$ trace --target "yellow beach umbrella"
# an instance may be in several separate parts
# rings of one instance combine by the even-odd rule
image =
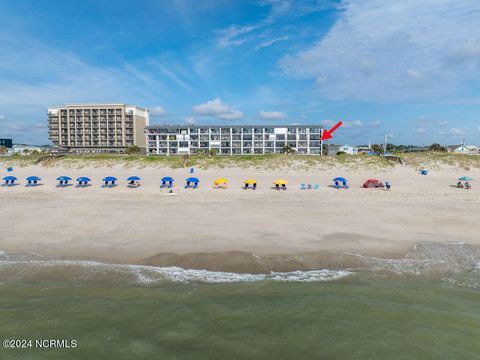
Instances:
[[[244,181],[245,184],[249,184],[249,185],[257,183],[258,182],[254,179],[249,179]]]
[[[217,178],[214,183],[217,184],[229,183],[227,182],[229,181],[225,178]]]
[[[287,181],[282,179],[277,179],[279,180],[274,181],[274,184],[277,185],[285,185],[289,183]]]

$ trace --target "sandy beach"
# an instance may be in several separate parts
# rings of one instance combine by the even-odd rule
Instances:
[[[457,177],[465,174],[480,179],[480,169],[473,169],[466,172],[453,167],[444,166],[422,177],[414,167],[403,166],[381,169],[272,170],[252,168],[222,168],[196,169],[194,175],[201,180],[198,190],[183,189],[184,179],[189,176],[188,168],[176,169],[153,167],[127,167],[123,165],[71,168],[32,166],[16,167],[14,173],[22,183],[12,188],[0,187],[2,233],[0,237],[0,251],[33,252],[53,257],[91,259],[127,263],[142,263],[158,265],[172,265],[219,270],[256,271],[271,269],[314,268],[325,261],[325,252],[353,253],[371,256],[390,257],[402,256],[416,242],[466,242],[480,245],[478,217],[480,194],[475,186],[470,191],[454,188]],[[88,176],[93,179],[92,186],[85,188],[56,188],[55,178],[62,175],[73,177]],[[392,190],[360,188],[367,178],[375,178],[392,183]],[[176,179],[174,189],[179,196],[163,196],[167,191],[159,188],[161,178],[168,175]],[[348,177],[350,190],[338,190],[330,187],[335,176]],[[119,187],[103,189],[101,179],[109,174],[119,178]],[[43,185],[33,188],[25,187],[24,178],[30,175],[41,176]],[[125,180],[130,174],[142,177],[142,187],[129,189]],[[279,177],[289,181],[288,191],[274,191],[271,183]],[[220,176],[230,179],[228,190],[213,189],[213,180]],[[258,179],[258,189],[246,191],[241,188],[246,178]],[[321,185],[319,190],[299,190],[301,183]],[[256,268],[263,261],[268,263]]]

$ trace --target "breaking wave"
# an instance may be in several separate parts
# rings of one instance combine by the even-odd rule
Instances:
[[[112,264],[89,261],[59,260],[2,260],[0,264],[0,278],[11,278],[23,280],[53,280],[83,282],[102,282],[150,285],[160,284],[165,282],[186,283],[209,283],[213,284],[268,281],[291,282],[320,282],[336,280],[354,274],[346,270],[331,270],[325,269],[308,271],[274,272],[266,274],[246,274],[190,269],[185,269],[178,267],[159,267],[139,265]]]
[[[229,271],[215,271],[200,269],[188,269],[177,266],[122,264],[114,264],[95,261],[71,260],[56,259],[32,252],[10,253],[0,251],[0,280],[15,279],[25,281],[52,281],[119,283],[146,285],[153,285],[167,283],[210,283],[214,284],[269,281],[284,282],[319,282],[334,281],[360,273],[372,273],[411,274],[415,275],[428,274],[438,275],[450,282],[464,286],[478,287],[477,279],[480,274],[480,247],[465,243],[417,243],[403,256],[396,258],[369,257],[361,254],[328,252],[319,252],[280,256],[259,256],[250,254],[255,262],[261,262],[265,269],[262,273],[240,273]],[[280,267],[283,271],[277,271],[282,262],[288,267]],[[246,258],[244,253],[239,255],[243,262]]]

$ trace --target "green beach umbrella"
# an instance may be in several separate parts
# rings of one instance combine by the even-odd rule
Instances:
[[[464,177],[461,177],[457,180],[464,181],[473,181],[474,179],[470,177],[466,176],[462,176]]]

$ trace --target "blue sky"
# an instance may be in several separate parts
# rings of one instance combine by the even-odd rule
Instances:
[[[0,137],[13,137],[15,142],[47,143],[46,108],[62,104],[86,102],[123,102],[151,109],[151,123],[241,124],[293,123],[304,124],[320,123],[328,128],[341,119],[346,124],[335,133],[335,143],[354,143],[381,142],[385,133],[390,134],[392,142],[409,144],[458,143],[465,136],[467,143],[480,143],[480,3],[476,0],[346,0],[342,1],[248,0],[92,1],[0,0]]]

